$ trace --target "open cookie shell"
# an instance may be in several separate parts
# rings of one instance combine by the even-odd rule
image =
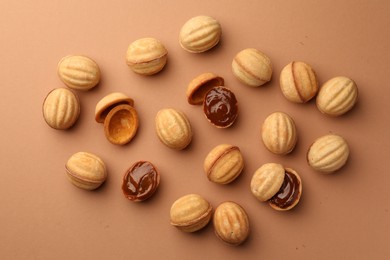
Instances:
[[[284,167],[280,164],[276,163],[267,163],[260,167],[254,174],[251,181],[251,189],[252,193],[258,200],[269,203],[272,208],[279,211],[286,211],[295,207],[299,202],[302,192],[302,182],[298,173],[294,169]]]
[[[128,143],[132,140],[136,133],[139,125],[138,115],[135,109],[131,106],[126,104],[122,104],[114,107],[110,111],[106,117],[104,123],[104,130],[106,137],[111,143],[119,145],[123,145]]]
[[[213,73],[208,72],[206,73],[201,74],[193,79],[189,84],[187,88],[186,94],[187,98],[189,104],[194,105],[199,105],[203,104],[204,98],[207,92],[212,88],[218,86],[224,86],[224,79],[221,77]]]
[[[97,104],[95,108],[95,118],[96,122],[100,123],[104,123],[106,117],[112,108],[113,109],[116,105],[126,104],[133,107],[134,105],[134,100],[126,95],[122,93],[118,92],[114,92],[107,95],[100,100]]]

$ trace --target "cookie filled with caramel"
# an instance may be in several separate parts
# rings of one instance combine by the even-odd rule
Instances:
[[[298,202],[300,198],[302,191],[302,187],[301,180],[298,174],[293,170],[289,168],[286,168],[284,177],[282,185],[279,190],[272,198],[268,200],[269,205],[273,208],[277,210],[287,210],[293,208]]]
[[[233,92],[227,88],[222,86],[218,86],[210,89],[205,95],[203,105],[203,110],[204,114],[210,123],[218,128],[226,128],[231,126],[235,121],[238,115],[238,103],[236,98]]]
[[[126,172],[123,178],[122,189],[124,196],[128,199],[132,201],[137,202],[143,201],[149,198],[154,194],[158,187],[160,182],[160,174],[156,167],[151,163],[147,161],[138,161],[131,166]]]
[[[235,95],[231,90],[224,86],[224,79],[221,77],[213,73],[207,72],[208,73],[203,73],[192,79],[187,88],[186,94],[188,103],[192,105],[203,105],[203,112],[208,121],[217,128],[226,128],[231,126],[235,121],[238,115],[238,103]]]
[[[284,168],[281,164],[273,163],[267,163],[260,167],[254,174],[251,181],[251,185],[250,185],[252,194],[259,200],[265,202],[267,201],[272,208],[281,211],[289,210],[295,207],[298,203],[302,194],[302,182],[298,173],[294,170],[290,168]]]

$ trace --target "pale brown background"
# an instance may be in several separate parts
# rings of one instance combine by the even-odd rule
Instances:
[[[12,1],[2,0],[0,4],[0,41],[1,115],[0,248],[0,259],[309,259],[390,259],[390,175],[388,167],[390,150],[389,123],[390,1],[308,1],[202,1],[118,1]],[[282,95],[278,85],[279,70],[292,60],[302,60],[312,65],[321,83],[332,77],[340,75],[349,76],[357,82],[360,96],[357,107],[341,118],[329,118],[319,113],[313,101],[303,105],[290,103]],[[169,210],[173,201],[186,193],[200,193],[215,206],[226,200],[236,201],[245,208],[250,218],[251,234],[246,243],[238,247],[230,247],[220,242],[214,234],[212,224],[194,235],[180,232],[169,224]],[[82,113],[76,126],[69,131],[57,131],[48,127],[42,118],[41,107],[44,98],[51,89],[64,86],[56,74],[57,62],[67,54],[84,54],[96,60],[102,71],[101,85],[89,92],[78,92],[81,102]],[[191,106],[186,102],[185,89],[190,79],[208,70],[224,77],[227,86],[235,92],[240,104],[239,119],[231,129],[216,129],[205,120],[200,107]],[[253,172],[265,162],[278,162],[297,170],[302,177],[304,188],[300,204],[291,212],[277,212],[254,198],[248,187]],[[102,126],[94,121],[94,107],[100,98],[113,91],[121,91],[134,98],[141,122],[137,136],[130,144],[123,147],[114,146],[105,139]],[[330,132],[344,136],[350,145],[351,153],[349,163],[337,174],[327,176],[316,173],[307,166],[304,156],[313,139]],[[232,184],[223,186],[208,182],[202,168],[204,158],[211,148],[220,143],[232,143],[241,148],[246,164],[243,174]],[[124,58],[128,44],[139,38],[148,36],[162,40],[169,52],[169,60],[165,69],[154,77],[142,77],[131,72],[126,65]],[[300,141],[291,155],[273,156],[262,145],[259,132],[262,122],[268,114],[278,110],[290,113],[297,125]],[[178,43],[179,30],[186,20],[200,14],[213,16],[221,23],[223,30],[221,44],[205,54],[190,54],[181,49]],[[99,155],[106,163],[109,173],[108,181],[98,191],[90,192],[75,188],[66,178],[64,164],[71,155],[79,151],[88,151]],[[120,190],[122,176],[126,169],[137,160],[151,160],[159,169],[162,176],[161,185],[154,197],[143,203],[135,204],[125,199]],[[273,80],[262,88],[250,88],[239,83],[231,73],[231,60],[238,51],[248,47],[259,48],[271,58],[274,68]],[[174,151],[162,145],[155,134],[154,117],[158,109],[172,107],[187,113],[195,135],[192,144],[185,151]]]

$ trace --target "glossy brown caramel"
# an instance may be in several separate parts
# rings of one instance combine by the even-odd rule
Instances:
[[[205,115],[210,122],[217,127],[221,128],[225,128],[231,126],[237,118],[238,112],[237,100],[233,92],[224,87],[218,86],[212,88],[206,93],[203,105],[203,108]]]
[[[292,205],[298,198],[299,194],[300,181],[298,179],[295,174],[294,174],[287,171],[286,170],[284,180],[282,185],[278,192],[268,201],[279,208],[284,209],[285,209]]]
[[[160,178],[159,173],[152,163],[145,161],[139,161],[132,165],[129,169],[125,174],[123,179],[122,190],[124,194],[129,200],[134,201],[141,201],[145,200],[153,195],[157,188],[159,184]]]

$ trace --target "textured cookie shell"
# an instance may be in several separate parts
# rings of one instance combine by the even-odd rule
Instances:
[[[167,56],[168,52],[164,45],[158,40],[154,38],[142,38],[135,41],[130,44],[127,51],[126,56],[127,65],[136,73],[142,75],[152,75],[157,73],[163,69],[166,64],[167,60]]]
[[[195,53],[199,53],[204,52],[212,48],[217,45],[220,39],[222,32],[221,26],[218,21],[213,18],[209,16],[197,16],[188,20],[182,27],[180,31],[179,40],[181,47],[185,50],[189,52]]]
[[[70,88],[78,90],[89,90],[95,87],[99,83],[101,75],[99,67],[96,62],[89,58],[85,56],[77,55],[70,55],[63,58],[58,64],[57,72],[61,80]]]
[[[183,149],[188,146],[192,139],[192,131],[190,123],[185,114],[175,109],[169,108],[159,110],[156,116],[155,121],[156,132],[161,142],[170,148],[179,150]]]
[[[181,230],[187,232],[194,232],[201,229],[208,224],[211,218],[212,214],[212,207],[210,203],[205,199],[201,196],[197,194],[188,194],[176,200],[172,205],[170,211],[170,216],[171,224]]]
[[[331,79],[324,83],[319,92],[317,98],[316,103],[318,108],[321,112],[330,116],[338,116],[342,115],[351,110],[357,101],[358,97],[358,91],[356,83],[352,80],[346,77],[340,76]]]
[[[235,56],[232,62],[232,69],[233,73],[238,80],[247,85],[253,87],[257,87],[262,85],[270,81],[272,76],[272,65],[269,57],[262,52],[256,49],[252,48],[248,48],[241,51]]]
[[[106,167],[103,161],[97,156],[91,153],[85,152],[79,152],[72,155],[68,160],[65,167],[69,180],[76,186],[80,188],[88,190],[92,190],[97,188],[106,180],[107,174]]]
[[[280,87],[284,96],[290,101],[298,103],[304,103],[310,100],[317,94],[318,90],[318,84],[315,72],[310,65],[304,62],[298,61],[294,61],[285,66],[282,70],[280,76]]]
[[[236,246],[242,244],[246,240],[249,235],[250,230],[249,219],[247,214],[243,208],[235,202],[228,201],[222,203],[216,208],[213,219],[213,223],[216,236],[226,243],[230,245]]]
[[[309,165],[314,169],[321,172],[326,173],[331,173],[336,171],[345,165],[348,159],[349,155],[349,148],[347,143],[345,139],[338,135],[332,134],[328,134],[317,139],[310,147],[307,154],[307,160]]]
[[[270,199],[278,192],[282,185],[284,180],[285,175],[285,171],[284,167],[280,164],[274,163],[267,163],[258,168],[253,175],[251,181],[250,186],[252,194],[259,200],[264,202]]]
[[[297,136],[295,124],[293,120],[290,116],[285,113],[281,112],[274,112],[267,117],[263,123],[261,132],[262,140],[265,146],[270,152],[281,155],[287,154],[291,152],[294,148],[296,144],[297,140]]]
[[[68,89],[64,88],[58,88],[51,91],[47,96],[44,101],[43,106],[43,116],[47,124],[51,127],[55,129],[64,130],[69,128],[73,126],[76,122],[79,117],[80,113],[80,107],[79,100],[76,94]]]
[[[216,183],[225,184],[229,183],[235,180],[241,173],[244,166],[244,161],[240,149],[236,146],[228,144],[220,144],[212,149],[206,157],[204,163],[204,170],[209,180]]]

